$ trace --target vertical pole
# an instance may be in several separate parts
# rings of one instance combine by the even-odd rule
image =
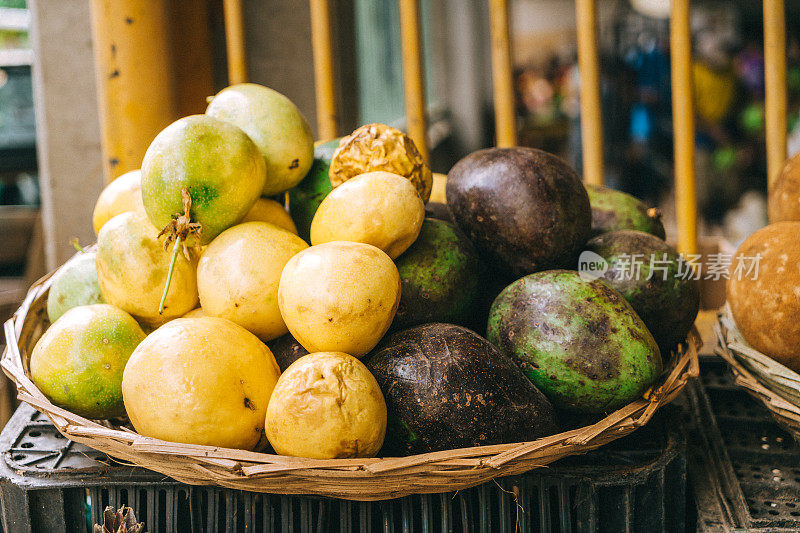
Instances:
[[[582,139],[583,165],[584,180],[589,184],[602,185],[604,180],[603,161],[603,136],[601,106],[599,58],[597,48],[597,28],[595,0],[576,0],[578,60],[581,81],[580,90],[581,131]]]
[[[490,0],[490,13],[493,85],[496,129],[496,143],[498,147],[509,147],[516,146],[517,142],[511,48],[509,33],[508,0]]]
[[[685,254],[697,254],[697,206],[694,161],[695,149],[693,95],[691,64],[690,0],[672,0],[670,30],[672,101],[674,138],[675,182],[676,208],[678,231],[678,252]]]
[[[328,141],[337,137],[338,133],[338,119],[335,84],[331,27],[331,18],[329,0],[310,0],[312,44],[313,51],[318,135],[320,141]]]
[[[764,33],[765,79],[765,115],[767,170],[768,186],[772,185],[779,175],[786,158],[787,132],[787,99],[785,9],[783,0],[763,0]]]
[[[128,171],[138,169],[145,151],[156,134],[175,118],[175,112],[168,54],[169,46],[165,0],[91,0],[92,27],[104,163],[104,175],[107,182]]]
[[[228,72],[228,81],[230,85],[247,82],[247,64],[246,59],[245,36],[243,13],[242,0],[223,0],[224,18],[226,41]]]
[[[404,90],[408,134],[416,145],[424,160],[428,161],[425,86],[419,10],[419,0],[399,0],[400,21],[401,29]]]

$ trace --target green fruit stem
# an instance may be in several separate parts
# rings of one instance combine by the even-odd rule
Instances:
[[[169,266],[164,290],[160,302],[158,312],[160,316],[163,313],[164,305],[168,292],[177,258],[178,251],[181,243],[181,236],[179,233],[175,239],[171,259]]]

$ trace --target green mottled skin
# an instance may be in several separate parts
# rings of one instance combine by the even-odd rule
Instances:
[[[339,144],[339,138],[316,146],[314,153],[314,159],[312,167],[300,183],[288,192],[289,198],[289,210],[298,230],[298,235],[306,241],[310,241],[310,225],[319,206],[332,189],[329,174],[330,165],[333,153]]]
[[[464,325],[470,320],[479,301],[483,266],[469,242],[458,234],[454,224],[440,220],[425,218],[419,236],[412,246],[395,261],[401,280],[401,299],[392,327],[399,329],[429,322],[443,322]]]
[[[648,214],[649,208],[642,202],[633,196],[623,192],[601,186],[586,184],[586,188],[592,209],[592,236],[615,230],[637,230],[652,234],[662,239],[665,239],[665,231],[659,215],[654,216]]]
[[[527,376],[557,407],[586,414],[597,414],[612,411],[640,397],[661,373],[662,362],[658,346],[642,321],[623,297],[602,281],[583,281],[575,271],[551,270],[528,275],[509,285],[495,300],[488,321],[487,338],[503,352],[515,358]]]
[[[206,244],[224,230],[242,220],[261,194],[266,178],[264,159],[251,139],[235,125],[204,115],[193,115],[176,121],[157,135],[145,154],[142,165],[142,196],[145,210],[152,224],[159,229],[165,227],[171,219],[183,213],[182,189],[187,188],[192,199],[191,221],[202,224],[201,244]]]
[[[587,249],[603,257],[610,265],[603,278],[607,284],[622,294],[642,319],[659,345],[662,353],[666,354],[680,342],[684,341],[696,318],[700,304],[699,286],[696,280],[679,278],[679,253],[662,240],[645,232],[628,230],[607,232],[592,239],[587,243]],[[634,253],[642,260],[638,264],[639,275],[632,275],[631,264]],[[652,264],[654,268],[651,276],[651,257],[655,258]]]
[[[59,269],[53,277],[49,291],[47,305],[47,311],[50,322],[54,322],[67,311],[74,307],[105,302],[100,289],[95,262],[95,252],[80,252]]]
[[[213,98],[206,111],[207,115],[232,123],[242,129],[255,143],[265,160],[267,177],[262,194],[267,197],[283,192],[295,186],[306,174],[311,166],[314,157],[313,136],[309,125],[297,107],[286,97],[278,92],[257,84],[245,83],[231,86],[224,89]]]
[[[121,386],[124,368],[132,352],[146,336],[132,316],[115,307],[104,303],[72,308],[50,326],[35,346],[31,356],[30,365],[31,378],[45,395],[55,404],[82,416],[93,419],[104,419],[125,415]]]

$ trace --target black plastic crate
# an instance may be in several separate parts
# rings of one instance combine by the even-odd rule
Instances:
[[[685,531],[686,501],[686,473],[685,442],[675,411],[669,409],[632,435],[585,456],[569,458],[521,476],[503,478],[471,489],[447,494],[412,496],[388,501],[363,503],[323,498],[258,494],[212,487],[186,486],[154,472],[119,464],[100,453],[63,438],[43,416],[27,406],[20,407],[0,436],[0,464],[3,525],[5,532],[80,532],[99,519],[106,505],[130,504],[150,532],[319,532],[354,531],[396,533],[415,531],[432,532],[573,531]]]
[[[687,398],[692,407],[692,427],[689,439],[689,469],[697,512],[697,530],[705,532],[752,531],[800,531],[800,447],[790,435],[778,426],[767,410],[747,393],[734,384],[732,376],[721,358],[702,359],[701,370],[702,382],[691,384],[687,389]]]

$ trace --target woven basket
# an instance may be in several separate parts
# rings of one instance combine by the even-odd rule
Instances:
[[[795,372],[749,346],[737,328],[727,305],[719,315],[715,330],[717,337],[716,353],[726,361],[734,374],[736,384],[740,386],[765,405],[779,424],[787,430],[800,443],[800,374]]]
[[[699,375],[697,351],[701,343],[697,331],[692,331],[685,346],[680,348],[657,385],[641,398],[612,413],[593,425],[560,433],[531,442],[494,445],[442,451],[406,457],[321,460],[296,458],[241,450],[174,443],[141,436],[128,427],[90,421],[52,404],[28,377],[28,360],[35,343],[47,327],[46,303],[52,273],[35,283],[13,318],[5,323],[7,346],[2,359],[2,369],[17,385],[19,398],[48,416],[59,431],[67,438],[89,446],[120,460],[162,473],[187,484],[220,486],[250,491],[286,494],[309,494],[364,501],[388,499],[413,494],[448,492],[468,488],[501,476],[520,474],[568,456],[587,452],[629,434],[649,421],[657,409],[679,395],[689,379]]]

